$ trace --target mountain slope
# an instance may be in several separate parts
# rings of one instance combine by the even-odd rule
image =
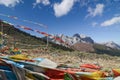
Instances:
[[[72,47],[73,49],[84,52],[94,52],[93,44],[85,43],[79,43],[81,42],[74,44]]]
[[[99,44],[94,44],[93,47],[95,51],[93,51],[99,54],[106,54],[114,56],[120,56],[120,50],[119,49],[111,48],[107,46]]]
[[[40,47],[42,48],[45,47],[43,48],[47,47],[47,43],[46,40],[45,40],[41,38],[39,38],[35,36],[30,35],[30,34],[20,30],[11,25],[7,24],[9,23],[5,23],[1,21],[0,22],[1,25],[2,23],[3,25],[3,33],[6,34],[7,34],[7,38],[5,38],[7,42],[7,44],[9,47],[13,47],[14,46],[19,48],[28,49],[32,49]],[[56,44],[49,42],[49,47],[50,49],[54,49],[55,51],[55,49],[62,50],[69,50],[67,51],[71,50],[69,51],[73,50],[66,47]],[[0,31],[1,31],[2,26],[0,25]],[[1,35],[0,38],[1,40]]]
[[[25,45],[26,44],[27,45],[31,44],[32,45],[36,45],[40,44],[41,45],[45,45],[45,42],[41,40],[41,39],[34,36],[32,36],[29,34],[22,31],[18,29],[13,26],[7,25],[4,24],[3,27],[3,33],[8,35],[7,42],[8,40],[8,45],[10,45],[14,42],[16,42],[22,45],[22,44]],[[21,49],[23,47],[24,49],[24,46],[21,46]],[[1,26],[0,28],[1,30]],[[28,47],[29,47],[29,46],[28,45]]]

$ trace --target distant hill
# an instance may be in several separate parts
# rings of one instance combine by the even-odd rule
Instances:
[[[100,44],[94,44],[93,47],[96,53],[101,54],[106,54],[114,56],[120,56],[120,50],[115,48],[113,48]]]
[[[120,45],[119,45],[116,43],[112,41],[108,41],[110,42],[106,42],[102,44],[104,45],[111,48],[116,49],[120,49]]]

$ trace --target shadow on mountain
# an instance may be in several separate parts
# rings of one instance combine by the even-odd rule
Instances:
[[[94,44],[93,46],[94,50],[95,53],[100,54],[105,54],[113,56],[120,56],[120,50],[118,49],[111,48],[103,45],[98,44]]]

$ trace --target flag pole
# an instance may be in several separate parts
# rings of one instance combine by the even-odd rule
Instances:
[[[49,43],[48,40],[48,34],[47,37],[47,43],[46,47],[48,48]]]
[[[3,44],[3,25],[1,21],[1,26],[2,38],[1,36],[2,42],[2,46]]]
[[[1,35],[1,41],[2,39],[1,43],[2,47],[3,45],[3,25],[1,21],[1,30],[2,34]]]
[[[48,47],[48,35],[47,38],[47,43],[46,47]]]

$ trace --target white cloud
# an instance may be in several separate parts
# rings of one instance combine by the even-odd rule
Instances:
[[[92,25],[94,28],[98,23],[97,22],[93,22]]]
[[[45,4],[45,6],[50,4],[50,1],[48,0],[36,0],[35,4],[34,2],[33,5],[34,7],[38,4],[42,3],[44,6]]]
[[[20,0],[0,0],[0,5],[3,5],[7,7],[14,7],[15,5],[20,3],[22,1]]]
[[[102,23],[101,22],[101,26],[110,26],[115,24],[120,23],[120,16],[118,17],[113,17],[112,19],[105,21]]]
[[[89,15],[88,13],[87,17],[90,16],[94,17],[98,15],[102,15],[104,8],[104,4],[97,4],[95,9],[92,9],[90,6],[88,9]]]
[[[67,14],[72,8],[74,4],[77,0],[62,0],[62,2],[60,3],[55,3],[54,5],[54,9],[55,15],[56,17],[60,17]]]

